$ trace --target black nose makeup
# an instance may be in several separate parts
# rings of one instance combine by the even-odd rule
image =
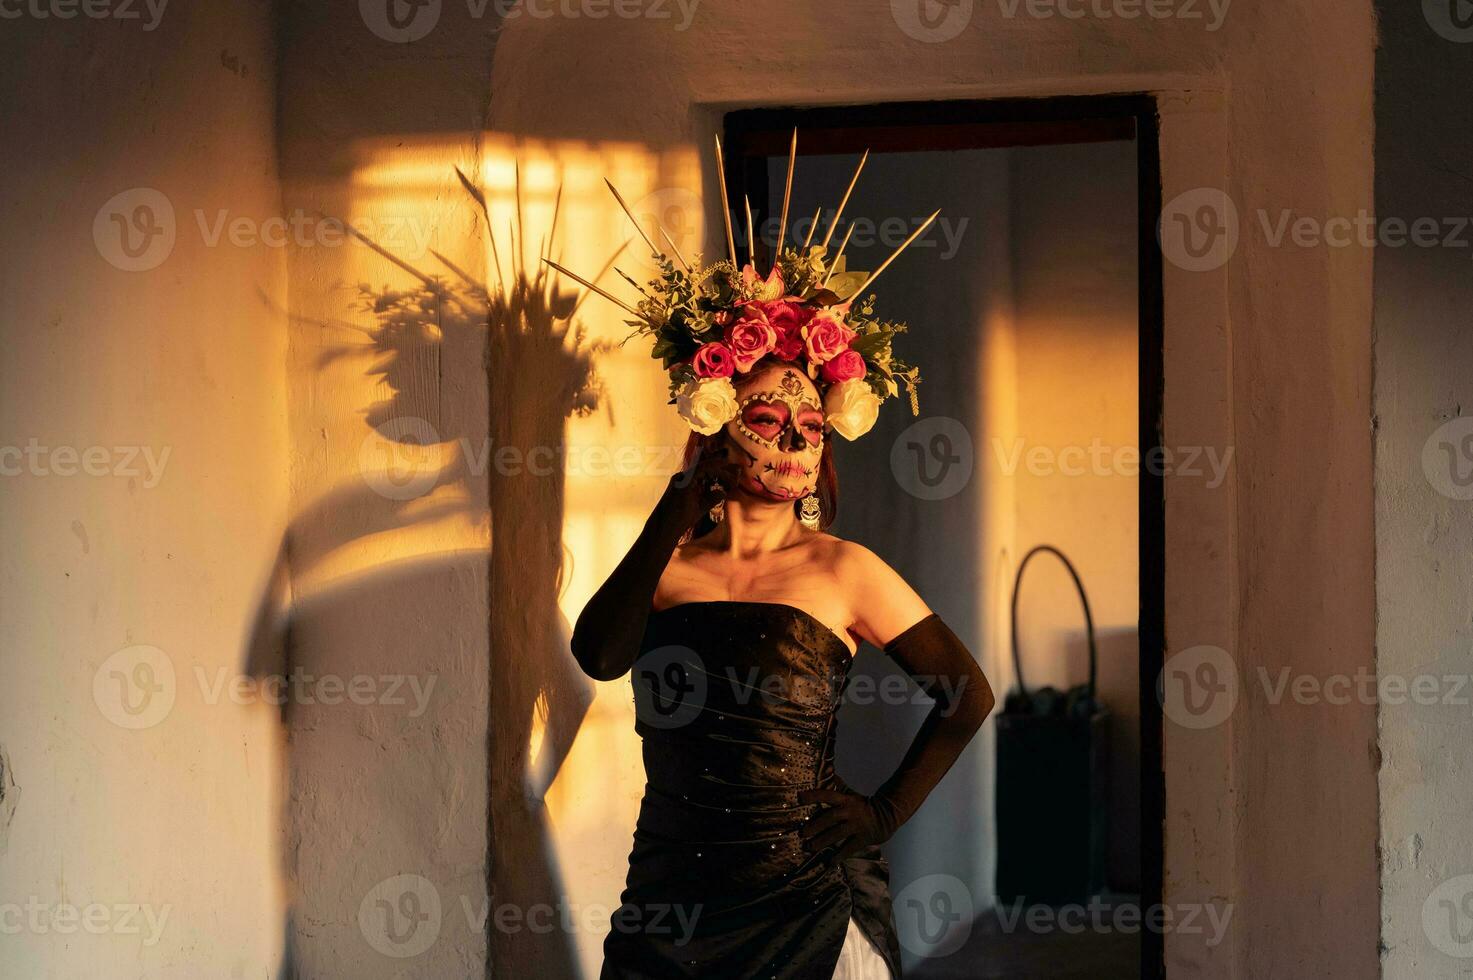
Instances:
[[[799,429],[794,425],[790,424],[785,430],[781,438],[781,447],[786,451],[800,451],[808,448],[807,441]]]

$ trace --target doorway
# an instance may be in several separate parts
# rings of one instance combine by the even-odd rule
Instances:
[[[874,269],[937,207],[943,214],[874,288],[879,315],[909,322],[903,348],[922,373],[919,416],[896,408],[863,440],[842,445],[837,456],[844,493],[835,532],[871,547],[898,569],[977,652],[1001,701],[1018,686],[1011,653],[1012,595],[1017,564],[1037,544],[1057,545],[1077,567],[1095,617],[1100,699],[1108,710],[1102,873],[1086,902],[1003,901],[998,898],[999,793],[1018,811],[1017,789],[996,784],[997,732],[994,719],[917,817],[890,844],[892,891],[909,975],[920,977],[1163,976],[1162,934],[1118,927],[1161,902],[1164,795],[1161,718],[1155,687],[1163,656],[1164,532],[1162,477],[1137,464],[1161,444],[1162,330],[1158,124],[1150,96],[743,110],[724,117],[728,186],[750,198],[764,262],[776,243],[792,130],[800,131],[788,242],[843,242],[848,269]],[[1090,673],[1084,619],[1063,564],[1034,560],[1017,603],[1020,662],[1029,687],[1066,690]],[[924,710],[898,711],[875,704],[847,704],[841,714],[840,771],[857,790],[868,791],[894,768]],[[927,902],[971,924],[929,938],[923,928]],[[896,670],[870,649],[855,664],[855,673],[878,678]],[[865,150],[870,153],[840,222],[831,217]],[[916,922],[906,922],[914,885],[924,891]]]

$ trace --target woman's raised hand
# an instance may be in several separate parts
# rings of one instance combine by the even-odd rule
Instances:
[[[683,535],[689,529],[718,502],[724,499],[729,488],[734,485],[741,469],[721,451],[703,449],[690,466],[672,476],[655,510],[666,526]]]

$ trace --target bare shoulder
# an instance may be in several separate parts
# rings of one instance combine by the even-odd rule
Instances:
[[[932,611],[910,584],[884,559],[865,545],[824,534],[828,540],[822,543],[829,567],[843,592],[849,597],[854,617],[853,630],[867,641],[881,647],[912,625],[929,615]]]

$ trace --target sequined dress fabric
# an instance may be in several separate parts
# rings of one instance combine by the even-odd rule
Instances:
[[[797,832],[817,808],[797,803],[798,792],[838,786],[833,764],[838,710],[852,657],[837,635],[802,609],[773,603],[724,601],[681,604],[653,612],[631,676],[647,781],[634,836],[626,886],[604,947],[603,980],[632,980],[697,977],[831,980],[843,950],[846,970],[858,959],[882,960],[888,976],[899,977],[899,949],[891,915],[887,868],[877,846],[839,862],[831,851],[810,854]],[[872,947],[857,950],[851,920]]]

